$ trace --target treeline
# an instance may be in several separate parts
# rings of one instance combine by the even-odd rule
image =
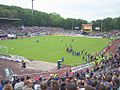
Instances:
[[[65,19],[58,14],[54,13],[50,13],[50,14],[43,12],[35,10],[34,9],[34,13],[32,16],[32,10],[30,9],[24,9],[19,7],[13,6],[0,5],[0,17],[14,18],[18,18],[22,20],[20,21],[19,22],[20,25],[31,26],[43,26],[50,27],[48,26],[55,27],[61,27],[65,29],[71,29],[75,26],[80,26],[81,29],[81,24],[83,23],[87,23],[87,21],[86,20],[76,19],[69,18]]]
[[[116,30],[120,30],[120,17],[116,18],[112,18],[108,17],[108,18],[101,20],[92,21],[91,23],[93,24],[93,29],[94,31],[96,27],[100,27],[100,30],[103,31],[109,31]]]
[[[80,30],[82,28],[82,24],[84,24],[88,23],[87,21],[82,19],[66,18],[66,19],[60,16],[59,14],[55,13],[50,13],[50,14],[43,12],[35,10],[34,11],[33,16],[32,14],[32,10],[30,9],[24,9],[19,7],[13,6],[0,5],[0,18],[4,18],[2,17],[9,18],[17,18],[21,19],[20,21],[15,24],[20,25],[31,26],[35,25],[33,26],[43,26],[50,27],[48,26],[55,27],[59,27],[63,28],[67,30],[69,29],[70,30],[76,28],[74,27],[79,27]],[[107,18],[103,20],[98,20],[90,22],[93,24],[93,28],[95,31],[95,27],[102,27],[103,32],[104,31],[107,31],[119,29],[120,31],[120,17],[116,18],[113,18],[115,19],[109,18]]]

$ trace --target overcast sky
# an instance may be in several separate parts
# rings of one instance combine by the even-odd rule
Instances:
[[[99,19],[103,19],[107,17],[114,17],[112,18],[120,16],[120,0],[34,0],[34,9],[37,10],[42,11],[48,13],[53,13],[51,12],[59,13],[62,17],[67,18],[73,18],[80,19],[84,19],[89,21]],[[12,5],[19,6],[25,8],[30,8],[31,10],[31,0],[0,0],[0,4],[8,5]]]

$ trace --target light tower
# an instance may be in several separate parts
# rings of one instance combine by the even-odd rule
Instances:
[[[101,19],[101,24],[100,28],[101,26],[101,32],[102,30],[103,23]]]
[[[33,1],[35,0],[32,0],[32,26],[34,26],[34,8]]]
[[[33,3],[34,0],[32,0],[32,16],[34,14]]]

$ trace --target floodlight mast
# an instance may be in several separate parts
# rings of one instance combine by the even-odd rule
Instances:
[[[102,25],[103,27],[102,23],[102,19],[101,22],[101,33],[102,31]]]
[[[35,0],[32,0],[32,16],[34,12],[33,5],[33,1]]]
[[[33,18],[32,22],[32,26],[34,26],[34,7],[33,3],[34,5],[33,1],[35,0],[32,0],[32,20]]]

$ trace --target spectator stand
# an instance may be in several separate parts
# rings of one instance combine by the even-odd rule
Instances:
[[[8,34],[14,34],[16,30],[16,28],[14,24],[17,20],[17,22],[21,20],[19,19],[14,19],[4,18],[0,18],[0,38],[1,40],[6,39],[7,39]]]

